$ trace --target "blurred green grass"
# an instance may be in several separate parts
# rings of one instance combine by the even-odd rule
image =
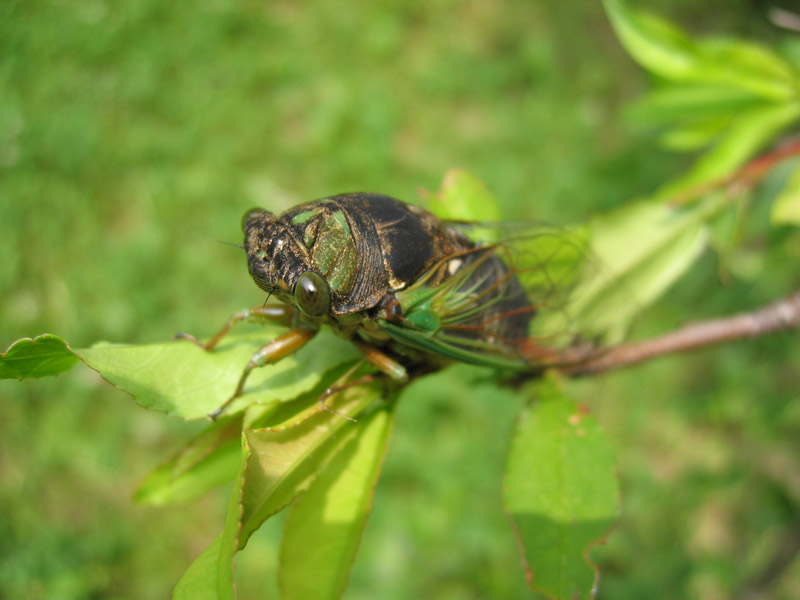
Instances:
[[[374,2],[349,10],[331,0],[310,3],[213,0],[201,3],[8,1],[0,7],[0,344],[48,330],[81,347],[102,339],[130,343],[163,340],[179,329],[207,336],[234,310],[263,301],[247,274],[240,252],[215,240],[240,241],[239,216],[253,204],[279,211],[301,201],[349,190],[379,191],[414,201],[420,188],[436,189],[446,169],[460,165],[482,178],[501,201],[505,216],[561,223],[580,220],[650,191],[687,163],[656,148],[647,133],[626,128],[621,109],[644,89],[644,79],[615,41],[598,2]],[[799,407],[796,344],[789,334],[656,362],[641,368],[570,385],[597,413],[618,448],[624,517],[606,547],[592,553],[604,568],[601,598],[728,597],[755,581],[800,523]],[[15,598],[163,598],[188,564],[221,529],[227,489],[180,509],[140,507],[129,500],[137,481],[197,427],[143,411],[84,369],[54,379],[0,383],[0,596]],[[500,481],[509,434],[520,400],[511,393],[463,383],[465,372],[457,367],[409,390],[401,407],[386,469],[347,598],[499,598],[524,596],[524,582],[510,529],[500,506]],[[636,334],[655,333],[699,317],[746,309],[786,292],[797,278],[785,255],[800,256],[798,239],[784,232],[768,234],[763,210],[750,224],[766,267],[761,281],[717,285],[717,263],[709,258],[640,320]],[[700,22],[720,31],[777,40],[756,2],[668,2],[670,14],[697,32]],[[279,529],[274,523],[260,532],[240,559],[241,598],[264,597],[270,589]],[[797,558],[782,579],[767,583],[776,597],[790,597],[790,578],[800,579]]]

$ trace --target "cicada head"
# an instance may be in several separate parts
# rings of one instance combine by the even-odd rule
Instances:
[[[296,306],[309,317],[322,317],[328,313],[330,302],[330,294],[327,283],[320,275],[313,270],[307,248],[292,236],[286,224],[273,214],[266,210],[257,208],[249,211],[243,217],[242,226],[245,237],[244,244],[248,259],[248,270],[257,285],[262,289],[276,296],[285,303]]]

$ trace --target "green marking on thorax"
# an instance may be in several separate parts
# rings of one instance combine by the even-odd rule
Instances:
[[[344,294],[349,292],[356,277],[358,266],[355,243],[349,227],[341,210],[336,210],[325,216],[320,223],[312,250],[313,261],[325,277],[332,291]]]
[[[298,225],[304,223],[319,213],[319,209],[310,209],[299,213],[292,218],[292,225]]]
[[[347,236],[353,236],[343,211],[338,210],[333,213],[333,216],[337,221]]]
[[[304,245],[310,249],[313,245],[316,240],[316,235],[317,231],[315,227],[310,226],[305,229],[304,236]]]

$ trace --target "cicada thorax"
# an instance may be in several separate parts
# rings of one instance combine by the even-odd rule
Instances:
[[[434,265],[447,257],[472,247],[470,240],[463,234],[446,226],[429,212],[384,195],[364,193],[350,193],[331,197],[300,205],[277,217],[265,211],[249,213],[244,220],[245,242],[251,275],[259,286],[289,302],[298,279],[304,272],[313,271],[323,278],[330,290],[330,314],[335,317],[362,312],[376,307],[386,294],[406,288]]]

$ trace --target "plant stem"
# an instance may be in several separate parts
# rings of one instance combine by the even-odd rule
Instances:
[[[770,172],[772,168],[783,161],[800,155],[800,140],[794,140],[785,144],[779,148],[769,153],[756,158],[726,177],[703,184],[687,191],[671,199],[670,204],[677,206],[683,205],[695,200],[714,190],[725,188],[733,188],[744,189],[753,186]]]
[[[581,376],[593,374],[634,365],[661,355],[684,352],[741,339],[757,337],[772,332],[791,329],[800,326],[800,291],[796,291],[787,297],[754,311],[687,325],[676,331],[651,339],[619,345],[599,354],[595,351],[577,350],[584,353],[585,357],[576,356],[573,364],[559,370],[569,376]]]

